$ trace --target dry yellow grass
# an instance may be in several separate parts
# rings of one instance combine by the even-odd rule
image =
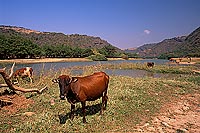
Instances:
[[[0,63],[10,63],[14,62],[23,64],[26,63],[38,63],[53,62],[76,62],[93,61],[87,58],[45,58],[43,59],[14,59],[0,60]],[[108,60],[123,60],[125,59],[119,58],[108,58]],[[131,58],[128,60],[136,60],[135,58]]]
[[[43,59],[16,59],[4,60],[0,60],[0,63],[8,63],[12,62],[21,63],[37,63],[52,62],[74,62],[78,61],[76,62],[85,61],[91,61],[90,59],[82,58],[45,58]]]

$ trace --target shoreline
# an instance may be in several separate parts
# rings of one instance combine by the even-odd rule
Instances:
[[[185,58],[187,57],[183,58],[171,58],[171,64],[200,64],[200,58],[199,57]]]
[[[83,58],[44,58],[42,59],[10,59],[0,60],[0,63],[13,63],[26,64],[42,63],[46,63],[63,62],[92,62],[92,60],[91,59]],[[200,58],[192,58],[192,61],[191,62],[187,62],[189,61],[183,58],[184,59],[180,62],[177,63],[180,64],[200,64]],[[109,62],[110,61],[124,60],[126,59],[118,58],[107,58]],[[174,61],[171,61],[170,64],[177,64],[176,61],[180,59],[178,58],[173,58]],[[142,58],[130,58],[127,60],[142,60]]]
[[[21,64],[28,63],[26,64],[37,63],[46,63],[51,62],[49,63],[54,62],[81,62],[88,61],[92,61],[92,60],[84,58],[44,58],[42,59],[12,59],[0,60],[0,63],[13,63],[13,62]]]
[[[89,61],[91,62],[92,60],[85,58],[46,58],[42,59],[12,59],[0,60],[0,63],[12,63],[16,62],[14,63],[24,64],[39,63],[46,63],[51,62],[49,63],[56,62],[89,62]],[[123,60],[125,59],[119,58],[108,58],[108,60]],[[130,58],[132,59],[128,59],[131,60],[138,60],[134,58]]]

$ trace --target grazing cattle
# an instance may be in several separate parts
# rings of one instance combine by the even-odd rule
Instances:
[[[169,61],[174,62],[175,62],[175,59],[171,58],[170,57]]]
[[[28,77],[29,78],[31,83],[32,83],[33,73],[33,69],[30,67],[26,67],[24,68],[23,68],[16,70],[14,74],[13,75],[16,80],[17,78],[17,82],[18,82],[18,78],[21,77],[21,78]]]
[[[74,117],[75,103],[80,102],[81,102],[82,106],[83,118],[83,123],[86,123],[86,117],[85,119],[86,110],[85,112],[86,101],[93,101],[97,99],[102,97],[102,102],[100,114],[102,114],[102,111],[106,109],[107,101],[108,97],[107,96],[107,92],[109,80],[109,76],[106,73],[102,72],[97,72],[93,74],[88,76],[82,77],[70,77],[66,75],[62,75],[57,78],[52,80],[54,83],[58,83],[59,84],[60,92],[60,97],[63,101],[66,97],[71,106],[71,113],[70,118],[73,120]]]
[[[153,69],[154,63],[155,62],[147,62],[147,67],[152,67]]]

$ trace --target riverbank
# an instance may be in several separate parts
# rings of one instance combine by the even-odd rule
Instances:
[[[0,60],[0,63],[11,63],[16,62],[14,63],[24,64],[29,63],[27,64],[34,63],[39,63],[54,62],[81,62],[92,61],[91,59],[83,58],[44,58],[42,59],[14,59]],[[108,60],[123,60],[125,59],[119,58],[108,58]],[[138,59],[132,58],[128,59],[131,60],[136,60]]]
[[[169,60],[173,62],[171,63],[184,64],[200,64],[200,58],[172,58]]]
[[[12,59],[4,60],[0,60],[0,63],[13,63],[13,62],[22,64],[27,63],[39,63],[54,62],[79,62],[84,61],[82,62],[88,61],[92,61],[92,60],[84,58],[45,58],[41,59]]]

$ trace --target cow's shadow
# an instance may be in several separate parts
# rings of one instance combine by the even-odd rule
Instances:
[[[98,104],[90,106],[86,106],[86,116],[89,115],[93,115],[99,113],[100,113],[101,107],[101,103]],[[70,119],[70,116],[71,112],[66,113],[68,114],[62,114],[58,115],[60,123],[61,124],[65,124],[68,119]],[[82,107],[79,107],[79,108],[75,110],[74,116],[78,116],[83,117],[82,111]]]
[[[10,96],[17,94],[15,91],[9,90],[5,89],[7,90],[5,90],[2,92],[0,92],[0,97],[2,96],[7,99],[10,99]],[[2,100],[0,99],[0,109],[5,106],[9,106],[9,105],[13,104],[12,101],[8,100]]]

